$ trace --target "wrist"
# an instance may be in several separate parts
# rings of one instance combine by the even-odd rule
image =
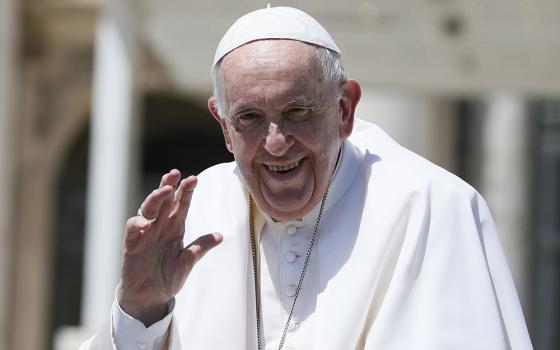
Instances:
[[[167,314],[169,309],[169,301],[162,303],[139,302],[126,297],[120,290],[117,294],[117,301],[118,305],[124,313],[141,322],[147,327],[148,327],[164,318]]]

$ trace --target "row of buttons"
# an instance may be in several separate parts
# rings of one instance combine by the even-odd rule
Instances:
[[[295,296],[297,288],[297,286],[293,284],[289,284],[285,289],[285,295],[291,298]],[[290,251],[285,254],[285,260],[290,263],[294,263],[297,260],[298,256],[295,252],[291,251]],[[290,236],[294,236],[297,231],[297,227],[293,225],[290,225],[286,227],[286,231],[284,232]],[[290,331],[294,331],[298,327],[294,327],[292,322],[289,326],[294,329]]]
[[[273,223],[271,232],[276,233],[275,237],[277,244],[276,249],[278,255],[275,256],[279,265],[278,275],[281,288],[280,302],[283,304],[283,311],[288,312],[292,305],[297,289],[297,285],[301,273],[304,253],[308,246],[308,230],[309,226],[302,222],[296,223]],[[284,350],[295,350],[290,343],[297,338],[292,338],[301,327],[301,322],[294,313],[285,330],[290,334],[286,339]]]

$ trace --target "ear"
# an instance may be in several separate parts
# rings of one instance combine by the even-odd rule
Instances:
[[[341,138],[345,139],[350,136],[353,128],[354,120],[354,115],[356,107],[360,99],[361,95],[361,89],[359,83],[355,80],[348,80],[344,85],[342,89],[342,94],[339,102],[339,106],[342,111],[340,128],[339,129]]]
[[[216,98],[217,97],[213,96],[208,99],[208,107],[213,117],[221,126],[225,142],[227,149],[233,154],[233,147],[230,136],[225,119],[221,117],[218,111]]]

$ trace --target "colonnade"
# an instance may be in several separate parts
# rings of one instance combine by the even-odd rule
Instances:
[[[96,30],[92,119],[90,123],[91,133],[86,212],[85,256],[82,313],[82,324],[87,325],[99,325],[107,319],[107,312],[114,297],[114,289],[119,279],[121,243],[124,223],[133,205],[131,195],[137,183],[137,172],[136,165],[138,121],[136,117],[138,110],[137,97],[138,69],[137,71],[138,52],[134,8],[126,1],[108,1],[102,9]]]
[[[531,187],[534,165],[531,153],[532,122],[531,117],[527,115],[528,109],[526,101],[522,96],[514,93],[498,92],[486,97],[484,112],[485,116],[482,120],[481,139],[483,153],[480,166],[481,173],[479,189],[484,195],[491,210],[500,234],[502,243],[513,275],[521,302],[525,309],[525,317],[529,316],[531,311],[530,296],[532,286],[531,275],[533,257],[532,252],[532,247],[536,239],[536,232],[532,232],[534,211],[532,204],[533,199]]]

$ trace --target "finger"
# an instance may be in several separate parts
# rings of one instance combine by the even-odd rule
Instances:
[[[223,241],[223,236],[218,233],[212,233],[200,237],[191,243],[181,251],[181,256],[182,262],[188,266],[192,266],[202,258],[209,250],[213,248],[219,244]]]
[[[139,247],[141,239],[138,239],[144,234],[148,231],[151,226],[151,222],[140,216],[136,216],[128,219],[125,226],[125,235],[124,239],[125,243],[125,253],[130,253]]]
[[[172,219],[174,218],[170,218],[170,214],[173,208],[174,194],[174,190],[170,195],[166,196],[159,209],[158,216],[158,220],[167,220]]]
[[[172,169],[172,170],[162,176],[162,177],[159,188],[162,188],[167,185],[171,186],[174,188],[176,187],[178,183],[181,178],[181,174],[179,170],[175,169]]]
[[[132,235],[136,235],[142,231],[147,230],[151,226],[151,222],[145,218],[140,216],[136,216],[128,219],[125,226],[125,240],[128,236]]]
[[[170,214],[175,217],[181,220],[185,220],[190,204],[194,190],[197,184],[197,178],[194,176],[189,176],[189,177],[181,181],[179,187],[175,193],[175,200],[173,212]]]
[[[162,188],[152,191],[144,201],[140,207],[143,215],[147,220],[158,218],[160,210],[164,202],[168,199],[173,197],[174,190],[172,186],[167,185]]]

